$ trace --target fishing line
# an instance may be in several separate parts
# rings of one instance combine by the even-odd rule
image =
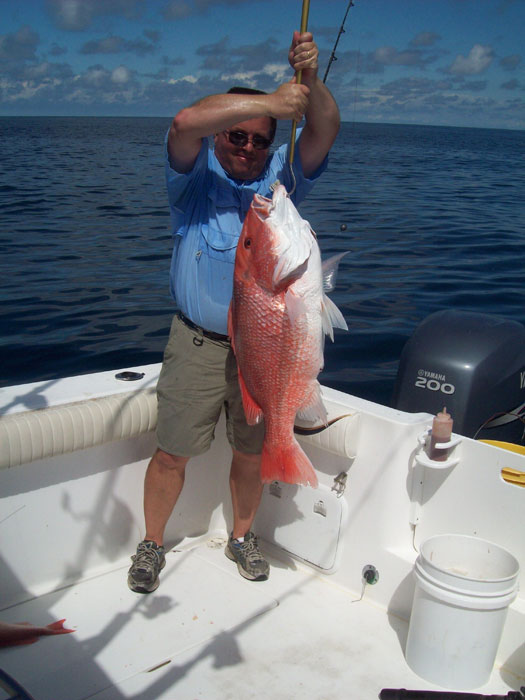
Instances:
[[[519,420],[525,425],[525,411],[523,411],[525,404],[522,405],[511,411],[503,411],[494,414],[481,424],[472,438],[476,440],[480,432],[484,429],[489,429],[493,427],[498,427],[501,425]],[[504,416],[508,420],[500,420],[498,423],[498,419],[502,419]]]

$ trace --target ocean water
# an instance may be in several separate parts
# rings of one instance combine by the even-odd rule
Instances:
[[[349,250],[342,262],[333,298],[348,320],[349,332],[337,332],[334,344],[327,340],[323,384],[389,405],[402,348],[419,323],[434,311],[455,307],[525,322],[525,132],[403,125],[344,123],[331,155],[329,168],[300,210],[316,230],[323,257]],[[2,153],[0,177],[0,385],[24,383],[160,361],[174,310],[167,286],[171,243],[162,151],[169,118],[18,118],[0,118]],[[290,130],[279,128],[277,140],[286,141]]]

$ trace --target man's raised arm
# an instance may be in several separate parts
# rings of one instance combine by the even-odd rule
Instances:
[[[233,125],[249,119],[261,117],[272,117],[276,119],[302,119],[308,107],[309,88],[305,85],[296,85],[293,81],[281,85],[275,92],[268,94],[219,94],[207,96],[189,107],[182,109],[174,118],[168,135],[168,145],[170,160],[173,168],[179,172],[188,172],[193,166],[200,150],[203,138],[222,131]]]

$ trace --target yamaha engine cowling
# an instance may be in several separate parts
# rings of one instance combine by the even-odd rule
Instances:
[[[409,412],[425,412],[436,414],[445,406],[454,419],[454,432],[469,437],[525,444],[525,327],[520,323],[490,315],[446,309],[430,315],[418,327],[403,349],[393,395],[393,407]]]

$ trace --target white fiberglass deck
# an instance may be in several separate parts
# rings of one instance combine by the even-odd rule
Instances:
[[[318,472],[319,489],[273,484],[266,488],[254,527],[272,567],[268,582],[244,581],[222,551],[232,519],[228,475],[231,453],[221,418],[210,452],[192,461],[182,495],[168,523],[166,538],[172,545],[158,590],[146,596],[130,592],[126,582],[129,558],[143,534],[142,484],[147,463],[155,447],[156,406],[154,392],[159,365],[134,368],[144,377],[133,386],[118,381],[114,372],[0,389],[0,620],[44,625],[63,618],[76,633],[42,638],[33,645],[0,650],[0,667],[18,681],[36,700],[214,700],[256,698],[322,700],[365,700],[376,698],[383,687],[438,690],[415,675],[405,663],[404,650],[414,587],[413,566],[421,542],[436,534],[458,533],[497,542],[515,555],[522,567],[520,596],[511,604],[491,680],[478,692],[504,695],[525,685],[525,555],[522,517],[525,489],[502,480],[503,468],[525,473],[525,456],[461,438],[453,450],[453,459],[436,469],[424,463],[421,436],[426,434],[432,417],[427,414],[407,414],[323,387],[323,397],[330,416],[342,418],[325,431],[301,440]],[[360,602],[363,566],[370,564],[379,569],[379,583],[367,586]]]
[[[434,688],[411,672],[403,657],[407,623],[367,600],[367,595],[355,603],[361,592],[351,592],[292,560],[279,560],[270,554],[271,576],[267,582],[250,582],[240,578],[235,565],[224,556],[224,535],[199,541],[182,550],[169,552],[159,589],[150,595],[133,594],[126,586],[127,561],[118,569],[1,611],[2,620],[13,622],[29,620],[42,625],[64,617],[76,633],[40,639],[36,644],[0,651],[0,666],[22,684],[37,700],[123,699],[146,700],[255,698],[337,700],[377,698],[382,687]],[[517,681],[496,668],[488,684],[479,691],[505,694]]]

